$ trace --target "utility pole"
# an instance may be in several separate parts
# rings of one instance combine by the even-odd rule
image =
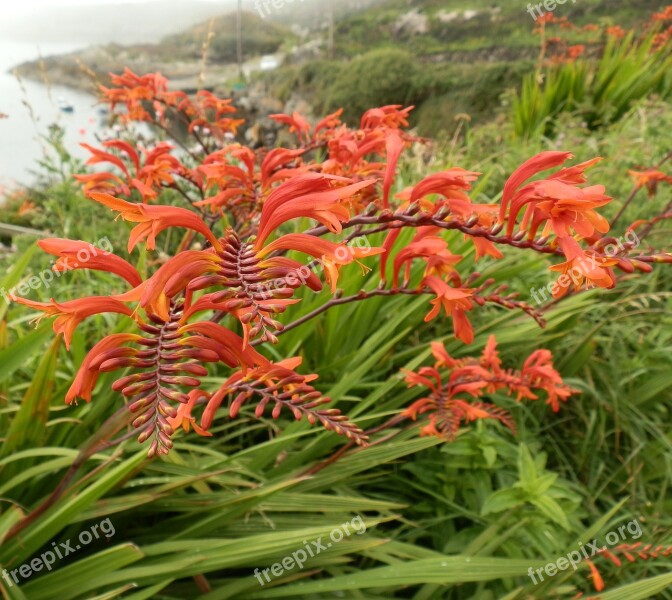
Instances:
[[[327,0],[328,22],[329,33],[328,34],[328,55],[330,59],[334,59],[334,29],[335,25],[333,5],[333,0]]]
[[[244,79],[243,66],[242,34],[242,0],[238,0],[237,19],[236,25],[237,31],[237,58],[239,74],[240,80]]]

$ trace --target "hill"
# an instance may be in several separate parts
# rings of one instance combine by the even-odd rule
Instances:
[[[348,0],[332,4],[336,20],[332,53],[327,51],[327,14],[320,0],[307,0],[265,9],[263,16],[256,12],[244,12],[242,30],[246,74],[251,75],[257,94],[274,96],[287,106],[311,106],[317,114],[344,106],[346,119],[352,122],[369,106],[393,103],[416,104],[413,121],[423,135],[443,130],[454,130],[456,118],[465,121],[492,118],[508,89],[517,86],[524,74],[533,69],[539,46],[539,36],[533,33],[535,24],[525,4],[512,0],[494,4],[489,0]],[[45,60],[46,72],[51,79],[80,88],[90,84],[77,65],[78,61],[89,67],[103,83],[108,73],[128,66],[137,72],[160,71],[182,89],[191,89],[202,83],[207,87],[228,87],[238,76],[236,61],[236,17],[230,14],[204,21],[152,44],[108,45]],[[633,26],[667,3],[660,0],[640,0],[636,7],[628,0],[585,0],[558,4],[553,14],[581,25],[591,23]],[[286,63],[271,73],[254,73],[261,55],[274,53]],[[20,66],[19,74],[41,79],[40,66],[35,62]],[[575,43],[586,43],[590,34],[579,29],[571,33]],[[201,80],[203,47],[209,39],[205,80]]]
[[[352,123],[366,106],[395,102],[415,104],[414,122],[423,134],[435,134],[438,129],[454,129],[455,117],[473,119],[490,118],[507,89],[516,86],[524,74],[532,69],[539,50],[539,36],[533,33],[536,24],[527,10],[527,4],[512,0],[495,3],[489,0],[388,0],[340,19],[335,28],[334,60],[326,60],[324,53],[309,60],[299,59],[264,77],[271,86],[272,93],[284,100],[294,95],[301,95],[320,113],[344,106],[346,116]],[[642,0],[635,6],[628,0],[583,0],[557,5],[554,16],[567,18],[578,25],[593,23],[631,26],[648,19],[651,13],[662,8],[667,2],[659,0]],[[580,30],[572,33],[577,44],[586,42],[591,34]]]
[[[217,64],[237,61],[237,22],[236,15],[231,13],[198,24],[183,32],[168,36],[161,40],[155,50],[164,62],[172,56],[179,60],[199,60],[202,56],[204,42],[212,35],[208,53],[209,63]],[[283,44],[293,41],[294,36],[287,27],[251,12],[242,12],[242,31],[244,60],[260,55],[277,52]]]
[[[20,76],[40,80],[46,75],[48,79],[71,87],[89,90],[93,88],[93,79],[99,83],[108,84],[109,72],[120,72],[126,66],[139,73],[159,71],[172,80],[175,86],[188,89],[201,85],[212,87],[237,76],[236,57],[236,14],[228,14],[199,23],[177,34],[166,36],[157,43],[148,43],[128,45],[112,44],[91,47],[70,54],[47,57],[43,60],[44,70],[40,61],[32,61],[17,66],[16,70]],[[260,55],[278,52],[283,45],[295,39],[293,33],[285,26],[260,17],[253,13],[242,13],[242,25],[244,60],[251,60]],[[204,71],[203,58],[204,45],[207,45],[207,59]]]

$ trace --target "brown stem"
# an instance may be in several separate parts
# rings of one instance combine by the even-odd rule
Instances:
[[[117,445],[134,436],[136,431],[132,430],[113,440],[107,440],[128,424],[128,410],[125,405],[104,422],[96,433],[81,449],[60,482],[44,502],[11,528],[5,537],[5,541],[18,534],[56,503],[65,493],[77,473],[90,457],[103,450]]]
[[[356,443],[350,441],[342,447],[336,452],[323,461],[309,468],[300,475],[301,477],[314,475],[328,466],[340,460]],[[365,431],[363,435],[369,436],[391,427],[405,420],[407,417],[401,413],[394,416],[382,424],[374,428]],[[384,440],[379,440],[369,445],[370,446],[375,445]],[[385,440],[390,439],[387,436]]]
[[[486,229],[479,227],[469,227],[464,222],[456,220],[445,221],[445,217],[424,213],[417,215],[402,213],[384,213],[370,216],[366,215],[355,217],[342,225],[343,229],[364,225],[379,225],[369,230],[360,230],[359,235],[351,234],[350,239],[361,236],[405,227],[433,226],[447,230],[456,230],[472,237],[482,237],[494,243],[511,246],[522,249],[531,249],[537,252],[556,255],[564,255],[560,249],[535,240],[523,239],[518,240],[505,235],[498,235],[498,229]],[[303,232],[309,235],[321,236],[327,233],[328,229],[322,225]]]
[[[625,202],[614,217],[610,223],[610,229],[613,229],[616,223],[628,207],[633,200],[637,194],[640,188],[639,186],[635,185],[632,190]]]
[[[190,150],[187,146],[173,135],[167,127],[154,119],[153,124],[163,131],[196,161],[201,161],[198,155]]]
[[[640,241],[650,234],[652,230],[657,223],[657,218],[654,218],[642,231],[639,235]],[[662,212],[658,219],[662,219],[667,218],[666,215],[672,211],[672,201],[670,201],[666,207]]]

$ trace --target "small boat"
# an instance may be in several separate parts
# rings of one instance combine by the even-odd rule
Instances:
[[[59,97],[58,99],[57,97],[57,105],[59,109],[63,112],[72,113],[74,112],[74,106],[64,98],[63,97]]]

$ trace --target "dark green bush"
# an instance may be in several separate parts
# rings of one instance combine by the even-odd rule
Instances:
[[[325,105],[328,110],[343,107],[345,120],[352,121],[358,119],[368,108],[389,104],[417,104],[423,101],[427,94],[422,75],[422,67],[410,53],[400,49],[386,48],[369,52],[353,60],[342,68],[334,78],[327,95]]]

